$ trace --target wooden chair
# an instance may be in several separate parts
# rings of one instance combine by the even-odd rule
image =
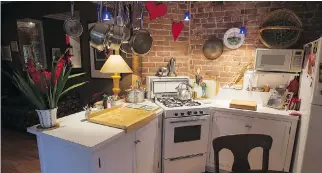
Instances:
[[[234,156],[234,162],[232,168],[232,172],[247,172],[251,169],[248,160],[248,155],[252,148],[260,147],[263,148],[263,153],[262,168],[261,172],[267,172],[269,164],[269,151],[271,148],[273,140],[271,136],[259,134],[242,134],[240,135],[236,135],[222,136],[214,139],[212,143],[213,145],[214,153],[215,169],[215,173],[219,173],[219,152],[223,149],[230,149]]]

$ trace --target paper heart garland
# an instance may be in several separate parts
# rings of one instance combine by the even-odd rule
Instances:
[[[167,8],[165,4],[156,5],[154,2],[149,2],[151,1],[147,2],[146,3],[146,7],[149,13],[150,19],[151,20],[156,19],[158,17],[164,16],[166,14],[167,10]]]
[[[181,21],[179,22],[173,22],[172,25],[172,32],[174,40],[175,41],[176,41],[182,30],[184,26],[183,22]]]

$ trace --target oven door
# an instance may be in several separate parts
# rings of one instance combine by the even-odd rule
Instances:
[[[292,50],[288,50],[282,49],[281,50],[277,49],[257,49],[256,52],[256,59],[255,68],[256,70],[269,71],[282,71],[286,72],[290,71],[291,60],[293,55],[292,54]]]
[[[202,116],[183,117],[177,118],[171,118],[165,119],[164,125],[163,146],[163,151],[164,155],[163,156],[165,159],[178,157],[183,156],[198,154],[207,152],[208,136],[209,132],[210,120],[210,115],[204,115]]]

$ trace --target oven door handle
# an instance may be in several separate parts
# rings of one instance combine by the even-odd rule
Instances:
[[[183,120],[173,121],[169,122],[173,124],[176,123],[182,123],[189,122],[200,121],[204,121],[207,119],[203,118],[199,118],[197,119]]]
[[[179,160],[192,158],[196,157],[200,157],[204,155],[201,153],[199,154],[185,156],[173,158],[168,159],[171,161],[174,161]]]

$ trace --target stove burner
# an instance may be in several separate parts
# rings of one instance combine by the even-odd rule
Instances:
[[[186,100],[181,100],[177,98],[169,97],[171,98],[157,98],[157,100],[165,106],[171,108],[175,107],[190,106],[198,106],[202,104],[196,101],[190,100],[192,99]]]

